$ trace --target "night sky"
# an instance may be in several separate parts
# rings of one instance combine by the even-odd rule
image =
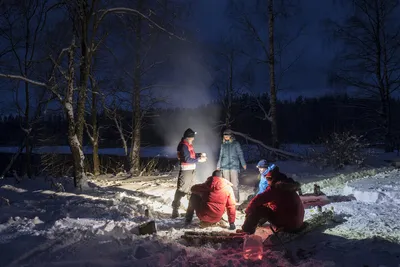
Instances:
[[[334,1],[308,0],[301,1],[301,6],[298,14],[287,21],[284,29],[279,29],[279,24],[277,31],[284,30],[293,35],[297,33],[298,29],[290,25],[306,25],[303,33],[288,49],[288,54],[291,54],[292,58],[302,54],[301,58],[297,62],[291,69],[289,74],[284,77],[288,84],[279,94],[279,98],[294,98],[299,95],[308,96],[317,96],[335,92],[326,83],[327,79],[326,74],[329,70],[330,64],[335,54],[338,50],[338,45],[329,41],[329,35],[323,23],[324,19],[339,19],[343,17],[343,7]],[[203,0],[201,1],[195,1],[194,12],[190,22],[196,30],[199,39],[212,42],[220,39],[231,27],[231,23],[226,15],[227,4],[228,0]],[[289,57],[288,62],[292,62]]]
[[[277,25],[277,32],[285,31],[289,36],[297,33],[299,25],[305,25],[303,33],[285,52],[287,62],[291,62],[295,57],[302,56],[284,77],[282,84],[283,89],[278,94],[278,99],[293,99],[300,95],[305,96],[317,96],[336,92],[327,86],[327,73],[330,68],[330,64],[338,49],[338,45],[328,41],[329,34],[323,24],[324,20],[329,18],[337,20],[343,13],[343,7],[333,1],[307,0],[298,2],[301,3],[299,13],[285,21],[285,25]],[[204,43],[216,43],[220,41],[222,36],[226,35],[233,24],[226,14],[228,0],[202,0],[193,2],[193,9],[187,26],[194,30],[197,41]],[[180,105],[175,103],[181,96],[181,90],[186,91],[189,102],[203,104],[216,97],[215,92],[210,92],[214,74],[212,69],[202,66],[196,61],[194,66],[189,66],[182,65],[178,67],[178,76],[180,70],[195,69],[205,73],[194,78],[195,82],[185,80],[181,83],[189,84],[171,94],[173,105]],[[253,89],[255,93],[262,93],[269,90],[268,81],[264,79],[256,82]],[[3,93],[3,101],[8,102],[13,98],[9,93]],[[263,70],[264,75],[268,77],[268,71]],[[183,77],[175,79],[179,83]],[[184,77],[190,77],[190,75],[180,75]],[[258,72],[257,77],[263,77]]]

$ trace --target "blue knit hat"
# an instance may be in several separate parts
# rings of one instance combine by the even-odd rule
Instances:
[[[265,160],[263,159],[258,162],[256,167],[259,168],[268,168],[269,166],[268,162]]]

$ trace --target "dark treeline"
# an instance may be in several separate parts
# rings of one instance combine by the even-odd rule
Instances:
[[[357,134],[365,136],[370,142],[383,142],[383,135],[380,131],[379,114],[376,110],[377,103],[373,100],[365,100],[351,98],[346,95],[339,96],[327,96],[316,98],[307,98],[299,97],[293,100],[278,101],[279,140],[283,143],[318,143],[324,138],[335,132],[351,131]],[[258,104],[261,104],[268,110],[268,99],[265,95],[257,99],[248,95],[243,95],[234,99],[231,112],[234,119],[231,126],[234,130],[244,133],[267,144],[270,144],[270,123],[263,119],[264,115]],[[171,123],[172,127],[177,119],[182,120],[183,114],[188,117],[212,117],[216,112],[220,112],[220,122],[224,121],[225,115],[220,103],[215,102],[193,109],[174,108],[154,110],[150,113],[157,115],[145,119],[145,123],[142,129],[142,145],[151,146],[166,145],[159,131],[155,130],[158,126],[156,120],[162,119]],[[32,143],[37,146],[46,145],[68,145],[66,137],[67,125],[63,116],[59,114],[52,114],[45,117],[39,122],[32,136]],[[25,135],[20,126],[21,120],[18,116],[7,115],[1,118],[0,146],[19,146],[22,142]],[[99,114],[99,124],[103,127],[100,133],[100,147],[121,147],[120,136],[112,120],[104,114]],[[393,100],[391,105],[392,111],[392,134],[395,139],[398,135],[398,127],[400,118],[395,114],[400,114],[400,100]],[[130,125],[133,119],[130,112],[118,111],[124,125]],[[86,135],[84,145],[91,145]]]

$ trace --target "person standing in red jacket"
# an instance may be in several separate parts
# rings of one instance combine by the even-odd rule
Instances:
[[[236,204],[234,192],[231,183],[223,177],[221,171],[215,170],[205,183],[194,185],[191,189],[192,193],[189,202],[189,206],[187,210],[185,223],[189,225],[192,221],[194,213],[195,212],[200,221],[212,225],[220,222],[225,211],[227,211],[229,226],[229,230],[235,230]]]
[[[183,137],[177,147],[177,156],[179,161],[180,167],[178,176],[177,187],[172,204],[172,218],[176,218],[180,216],[178,211],[181,204],[181,198],[190,193],[190,189],[193,185],[195,180],[196,170],[196,163],[200,162],[204,162],[208,159],[202,154],[196,154],[193,147],[193,143],[196,133],[192,129],[188,128],[184,133]]]
[[[279,167],[275,167],[269,176],[266,177],[269,185],[264,192],[255,196],[250,202],[245,212],[246,214],[246,218],[242,228],[243,232],[250,234],[254,234],[258,224],[262,221],[268,221],[273,225],[285,231],[290,232],[300,229],[303,224],[304,218],[304,208],[301,200],[296,191],[300,188],[300,184],[279,171]]]

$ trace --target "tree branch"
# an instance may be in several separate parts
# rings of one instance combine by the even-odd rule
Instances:
[[[158,29],[166,33],[171,36],[183,41],[187,41],[186,39],[179,36],[169,31],[151,19],[147,16],[137,10],[129,8],[123,7],[114,7],[116,8],[112,8],[104,10],[99,10],[100,15],[99,19],[99,23],[103,20],[106,15],[114,13],[119,14],[129,13],[133,13],[140,16],[148,21],[152,24]]]
[[[262,142],[258,140],[253,138],[246,134],[240,132],[232,131],[233,134],[240,136],[252,142],[257,144],[266,149],[273,152],[278,155],[284,156],[289,158],[293,158],[302,159],[303,157],[301,155],[289,152],[279,149],[271,147],[266,145]]]
[[[0,73],[0,77],[6,78],[14,80],[18,80],[30,83],[30,84],[42,87],[48,87],[46,83],[41,82],[33,80],[30,79],[20,75],[6,74]]]

